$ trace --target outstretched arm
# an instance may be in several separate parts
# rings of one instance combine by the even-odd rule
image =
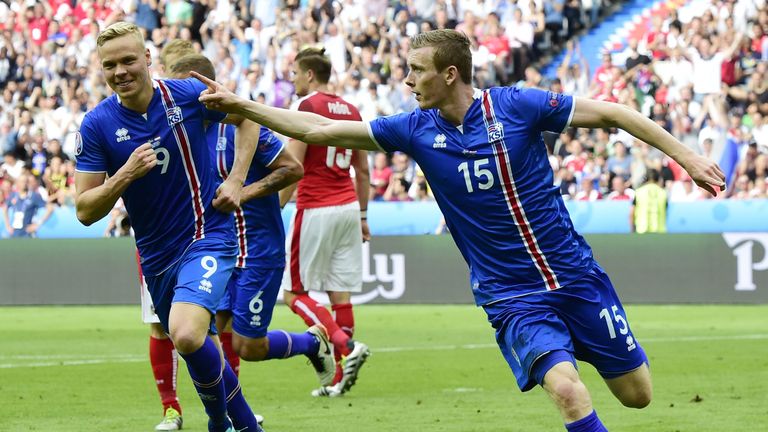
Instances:
[[[377,144],[369,136],[365,122],[332,120],[316,114],[289,110],[271,107],[238,97],[220,84],[192,71],[191,75],[207,85],[208,89],[201,93],[200,100],[210,109],[241,115],[274,131],[309,144],[320,145],[331,145],[344,148],[368,150],[378,150]]]
[[[575,108],[571,126],[588,128],[611,127],[617,127],[625,130],[635,137],[664,152],[680,164],[691,176],[697,184],[715,196],[718,190],[725,190],[725,175],[718,165],[707,158],[699,155],[681,143],[657,124],[641,114],[624,105],[581,98],[574,98]]]

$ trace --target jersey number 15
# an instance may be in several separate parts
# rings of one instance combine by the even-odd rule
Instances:
[[[480,190],[487,190],[493,187],[495,182],[492,171],[483,167],[491,162],[486,158],[477,160],[473,161],[473,168],[475,181]],[[470,171],[469,162],[466,161],[458,165],[458,172],[463,175],[467,190],[470,194],[474,192],[473,182]]]

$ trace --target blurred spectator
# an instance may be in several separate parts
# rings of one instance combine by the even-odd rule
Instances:
[[[667,191],[659,185],[660,178],[660,173],[654,169],[649,169],[647,173],[647,179],[645,183],[636,190],[630,213],[630,224],[632,232],[641,233],[666,233],[667,201]]]
[[[381,200],[389,185],[393,172],[389,165],[388,159],[386,154],[381,152],[376,152],[373,158],[374,162],[370,177],[371,179],[372,193],[371,200]]]
[[[626,145],[621,141],[615,141],[613,144],[613,155],[608,158],[606,162],[606,169],[612,174],[621,177],[625,181],[629,180],[631,175],[631,168],[633,160],[632,156],[628,154]]]
[[[577,193],[574,198],[575,201],[596,201],[602,199],[602,194],[595,187],[596,179],[590,176],[584,176],[580,183],[580,189]]]
[[[18,160],[15,153],[11,151],[9,151],[4,154],[4,161],[2,165],[0,165],[0,169],[3,173],[9,177],[11,181],[14,181],[20,177],[22,173],[24,166],[24,161]]]
[[[48,219],[53,211],[53,206],[47,203],[43,197],[37,192],[34,177],[28,174],[22,174],[16,179],[14,190],[5,201],[3,208],[3,214],[6,226],[6,230],[11,237],[35,237],[37,231]],[[38,210],[46,208],[44,215],[38,219],[36,217]]]
[[[702,194],[690,177],[687,176],[680,181],[674,183],[670,191],[669,200],[671,202],[690,202],[702,199]]]
[[[634,199],[634,191],[630,188],[627,187],[627,181],[623,177],[619,176],[614,176],[611,180],[611,191],[606,197],[607,200],[616,201],[630,201]]]

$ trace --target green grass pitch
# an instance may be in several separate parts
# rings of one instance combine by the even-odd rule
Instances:
[[[341,399],[313,399],[309,394],[317,379],[304,358],[243,364],[240,372],[245,394],[254,409],[266,417],[266,431],[357,432],[413,431],[417,432],[564,431],[555,409],[539,388],[522,395],[493,340],[493,333],[482,311],[472,306],[387,306],[357,306],[356,328],[359,339],[369,344],[373,352],[353,390]],[[0,307],[0,431],[113,431],[151,431],[162,415],[147,356],[148,328],[140,322],[140,309],[135,306],[105,307]],[[635,334],[651,358],[655,395],[651,406],[643,410],[624,409],[611,395],[591,366],[582,363],[581,370],[599,414],[610,431],[698,432],[713,431],[768,431],[768,306],[629,306],[627,312]],[[182,362],[179,378],[179,394],[184,410],[185,430],[205,432],[206,420]],[[303,323],[280,304],[271,327],[302,331]]]

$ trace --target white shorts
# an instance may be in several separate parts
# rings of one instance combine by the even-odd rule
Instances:
[[[141,268],[139,262],[139,257],[137,251],[137,261],[139,281],[141,305],[142,309],[142,321],[147,324],[154,323],[160,323],[159,317],[156,315],[150,294]]]
[[[286,240],[286,249],[287,263],[282,282],[282,289],[293,292],[314,291],[329,291],[358,292],[362,291],[362,238],[359,203],[356,201],[345,205],[296,210]]]

